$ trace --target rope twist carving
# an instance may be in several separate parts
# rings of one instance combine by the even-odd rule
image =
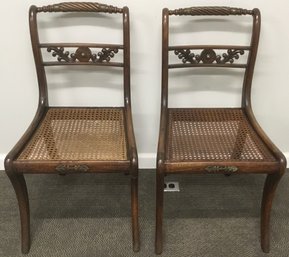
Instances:
[[[194,16],[203,15],[224,15],[222,16],[231,15],[253,15],[253,11],[251,10],[244,9],[240,8],[222,7],[216,7],[210,6],[208,7],[196,7],[182,8],[173,10],[169,10],[169,15],[196,15]]]
[[[94,2],[64,2],[62,3],[61,3],[50,5],[39,7],[37,8],[37,12],[95,12],[114,13],[122,13],[124,9],[110,5],[102,4]]]

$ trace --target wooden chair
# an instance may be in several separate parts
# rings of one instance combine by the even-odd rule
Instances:
[[[130,45],[129,12],[128,7],[120,8],[103,4],[88,2],[66,2],[42,7],[31,6],[29,13],[30,31],[39,87],[39,104],[36,115],[30,126],[21,139],[10,152],[5,159],[5,167],[7,175],[11,181],[17,196],[19,206],[21,223],[22,253],[28,253],[30,248],[30,226],[29,203],[24,174],[57,174],[61,175],[75,173],[114,173],[118,172],[130,175],[131,187],[131,204],[133,251],[139,251],[138,199],[138,159],[132,121],[130,86]],[[123,71],[123,83],[124,105],[120,107],[57,107],[49,106],[47,90],[46,71],[46,66],[69,66],[80,65],[84,67],[101,66],[106,67],[120,67]],[[89,12],[102,13],[106,15],[115,14],[121,14],[123,25],[123,44],[71,43],[40,43],[37,26],[37,14],[48,12]],[[55,60],[47,62],[42,54],[44,50],[49,52]],[[111,61],[118,52],[123,52],[123,61],[119,62]]]
[[[162,232],[163,214],[164,175],[189,173],[196,174],[247,174],[251,173],[267,175],[264,187],[261,211],[261,246],[264,252],[269,252],[269,228],[270,212],[273,198],[278,183],[285,171],[286,165],[286,160],[284,156],[265,134],[255,119],[251,105],[251,86],[258,45],[261,21],[259,9],[247,10],[238,8],[220,7],[193,7],[173,10],[163,9],[162,40],[162,80],[161,113],[157,161],[156,188],[156,226],[155,249],[156,253],[161,254],[163,247]],[[231,68],[245,69],[244,75],[241,108],[168,108],[168,73],[169,69],[190,67]],[[214,16],[214,20],[218,16],[233,15],[247,15],[252,16],[253,20],[251,42],[249,46],[231,45],[179,45],[173,46],[169,45],[169,19],[170,15],[193,15]],[[181,59],[180,63],[170,63],[169,52]],[[248,52],[248,58],[244,64],[239,63],[239,56]]]

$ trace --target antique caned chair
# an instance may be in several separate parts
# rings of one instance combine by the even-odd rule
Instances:
[[[185,173],[200,174],[245,174],[254,173],[267,175],[264,187],[261,211],[261,247],[264,252],[269,252],[269,227],[270,213],[273,197],[278,183],[285,171],[286,165],[286,160],[284,156],[264,133],[254,117],[251,105],[251,86],[258,45],[260,30],[260,13],[258,9],[248,10],[239,8],[219,7],[193,7],[173,10],[163,9],[162,32],[162,85],[160,126],[157,159],[156,188],[156,226],[155,249],[156,253],[161,254],[163,247],[163,241],[162,236],[164,176],[171,174],[181,174]],[[225,68],[235,68],[244,69],[244,73],[241,104],[241,108],[169,108],[168,99],[169,70],[176,68],[197,68],[195,67]],[[249,45],[169,45],[169,19],[171,15],[180,16],[206,16],[207,20],[211,15],[215,21],[219,16],[246,15],[253,17],[251,41]],[[247,53],[247,59],[241,64],[239,56]],[[180,63],[170,61],[174,53]]]
[[[22,252],[28,254],[30,247],[30,225],[29,202],[24,174],[58,174],[62,175],[74,173],[113,173],[120,172],[129,175],[131,183],[131,205],[133,248],[134,252],[139,250],[138,199],[138,159],[132,121],[130,86],[130,44],[129,11],[128,7],[120,8],[108,5],[91,2],[65,2],[41,7],[31,6],[29,14],[30,31],[39,87],[39,103],[36,115],[31,125],[21,139],[10,152],[5,159],[5,169],[8,176],[11,181],[17,196],[20,211]],[[123,80],[123,106],[119,107],[58,107],[49,106],[48,99],[46,76],[46,66],[62,66],[71,67],[75,65],[90,68],[94,66],[111,67],[117,67],[122,70]],[[85,17],[87,12],[99,13],[103,15],[122,15],[120,20],[122,25],[123,44],[85,43],[42,43],[39,39],[37,24],[37,14],[42,13],[51,13],[53,12],[82,12],[76,17]],[[51,55],[52,61],[45,61],[44,51]],[[120,52],[120,61],[110,61]]]

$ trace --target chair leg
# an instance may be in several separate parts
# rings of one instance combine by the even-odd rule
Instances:
[[[284,173],[279,173],[275,174],[268,174],[264,185],[262,202],[261,211],[261,247],[263,251],[263,252],[268,253],[270,250],[270,215],[272,204],[273,198],[278,184],[283,174]]]
[[[157,254],[161,254],[163,249],[163,237],[162,233],[163,213],[163,203],[164,183],[164,174],[157,171],[156,176],[156,225],[155,244],[155,253]]]
[[[140,242],[139,231],[138,212],[138,177],[134,178],[131,178],[131,206],[132,224],[133,244],[133,250],[134,252],[138,252],[140,249]]]
[[[28,194],[25,180],[23,174],[15,174],[7,173],[8,176],[12,184],[16,194],[18,202],[20,215],[21,225],[21,249],[23,254],[27,254],[29,252],[30,248],[30,220],[29,201]]]

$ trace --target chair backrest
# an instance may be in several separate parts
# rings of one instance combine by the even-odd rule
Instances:
[[[129,19],[129,11],[128,7],[119,8],[114,6],[92,2],[64,2],[56,4],[39,7],[33,5],[30,7],[29,16],[30,32],[39,85],[39,101],[40,105],[48,106],[48,100],[47,85],[45,67],[50,66],[59,66],[76,65],[118,67],[123,69],[124,93],[124,105],[130,105],[130,42]],[[74,43],[46,43],[40,42],[37,23],[37,13],[54,13],[56,12],[90,12],[110,14],[122,14],[123,26],[123,44]],[[42,49],[46,49],[55,59],[55,61],[45,61],[42,53]],[[114,57],[119,51],[123,51],[123,62],[116,62],[112,61]],[[75,52],[67,51],[69,49],[76,49]]]
[[[169,69],[196,67],[211,67],[234,68],[245,69],[244,75],[242,95],[242,107],[247,108],[251,108],[251,101],[250,97],[251,93],[251,86],[259,39],[261,19],[260,18],[260,12],[258,9],[248,10],[239,8],[221,7],[191,7],[173,10],[163,9],[162,43],[162,106],[167,108],[168,104],[168,77]],[[218,16],[241,15],[249,15],[253,17],[253,22],[251,40],[250,45],[169,45],[169,15],[182,16]],[[180,60],[180,63],[170,63],[169,52],[173,52]],[[239,56],[245,54],[243,53],[248,52],[246,63],[237,63]],[[216,51],[221,52],[221,54],[217,54]],[[197,55],[196,51],[200,52]]]

